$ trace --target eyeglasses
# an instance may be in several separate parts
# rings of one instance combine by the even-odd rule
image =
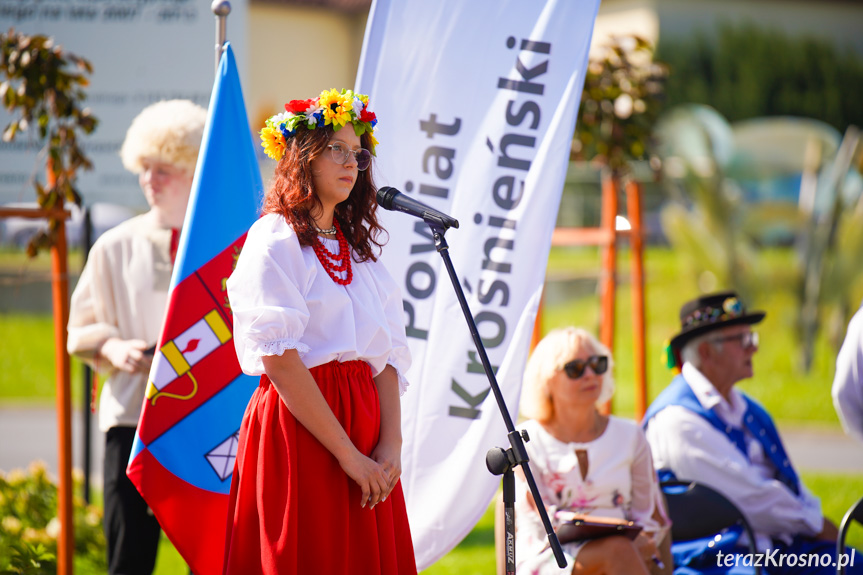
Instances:
[[[351,150],[348,146],[340,142],[335,142],[327,146],[331,151],[333,160],[337,163],[344,165],[352,152],[357,162],[357,167],[359,171],[363,171],[367,169],[371,162],[371,154],[369,150],[363,148],[359,148],[355,150]]]
[[[608,357],[604,356],[592,355],[585,360],[579,359],[573,360],[565,364],[563,368],[569,378],[574,379],[580,378],[584,373],[587,366],[589,366],[595,374],[599,375],[605,373],[608,368]]]
[[[758,333],[753,331],[754,332],[746,332],[739,334],[718,338],[708,340],[712,342],[739,341],[742,348],[747,349],[753,347],[758,347],[759,343],[759,337]]]

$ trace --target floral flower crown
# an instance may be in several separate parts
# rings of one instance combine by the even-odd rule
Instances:
[[[324,91],[316,98],[305,100],[292,100],[284,106],[286,111],[268,118],[260,133],[261,144],[268,156],[277,161],[282,158],[287,147],[287,140],[295,134],[298,127],[304,124],[309,131],[320,125],[332,125],[335,132],[349,123],[353,125],[354,132],[358,137],[367,132],[371,137],[371,153],[375,155],[375,147],[378,143],[372,134],[377,122],[375,114],[367,110],[369,96],[342,89],[341,93],[334,89]]]

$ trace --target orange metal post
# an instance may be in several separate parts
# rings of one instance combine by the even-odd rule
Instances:
[[[614,337],[616,274],[616,239],[615,220],[618,212],[617,189],[617,179],[608,171],[604,171],[602,178],[602,202],[601,227],[606,235],[606,243],[603,249],[603,255],[601,285],[601,316],[600,341],[610,349],[613,349]]]
[[[59,208],[56,207],[48,210],[40,208],[20,207],[4,207],[0,206],[0,218],[11,217],[18,217],[32,219],[44,219],[48,218],[63,219],[64,221],[70,217],[71,213],[61,207]]]
[[[61,528],[58,539],[57,570],[58,575],[69,575],[73,574],[74,536],[72,494],[72,473],[70,374],[70,362],[67,350],[67,326],[69,312],[66,233],[65,232],[65,218],[58,218],[58,238],[56,243],[51,249],[52,275],[52,295],[54,316],[56,381],[56,402],[58,429],[58,516]]]
[[[618,182],[616,177],[608,170],[603,170],[602,177],[602,193],[601,226],[607,237],[607,242],[603,250],[602,274],[601,279],[601,310],[600,341],[613,351],[614,347],[616,272],[616,218],[618,211],[618,202],[617,198]],[[605,413],[611,413],[613,409],[613,403],[610,399],[604,406]]]
[[[627,205],[627,212],[631,226],[630,243],[632,252],[630,257],[631,271],[631,289],[634,369],[635,381],[635,420],[640,421],[645,413],[647,406],[646,360],[646,334],[643,261],[644,257],[643,240],[643,230],[641,196],[641,185],[636,181],[628,179],[625,186]]]
[[[567,246],[605,246],[614,239],[615,231],[602,227],[600,228],[556,228],[553,233],[552,240],[552,245]],[[604,203],[601,209],[605,210]],[[619,232],[616,235],[624,235]]]

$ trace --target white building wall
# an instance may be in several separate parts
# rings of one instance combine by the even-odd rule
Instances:
[[[284,104],[293,99],[307,99],[315,96],[325,89],[352,88],[355,81],[367,14],[349,14],[313,8],[287,8],[266,4],[253,4],[249,7],[247,39],[248,37],[249,65],[248,82],[244,85],[246,104],[252,129],[261,126],[267,117],[284,110]]]

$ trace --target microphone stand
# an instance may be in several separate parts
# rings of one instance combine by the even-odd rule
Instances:
[[[505,509],[505,537],[506,575],[515,575],[515,516],[514,509],[515,493],[513,468],[521,466],[547,534],[550,546],[560,568],[565,568],[567,564],[558,539],[553,529],[529,466],[529,458],[524,445],[529,439],[526,431],[518,432],[515,428],[496,379],[473,317],[470,310],[448,252],[449,247],[444,236],[449,223],[431,214],[425,214],[423,219],[429,226],[432,232],[436,249],[442,258],[471,333],[489,383],[506,426],[511,447],[507,449],[496,447],[488,451],[486,458],[486,466],[493,475],[503,475],[503,498]]]

